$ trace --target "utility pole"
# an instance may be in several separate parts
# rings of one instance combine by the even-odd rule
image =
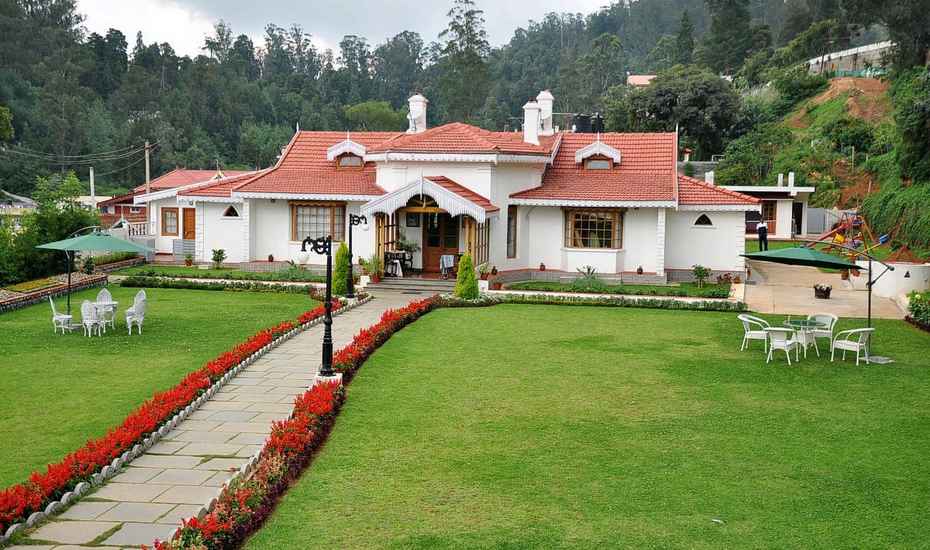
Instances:
[[[97,203],[95,193],[95,188],[94,167],[90,165],[89,170],[89,181],[91,201],[92,206],[95,211],[97,208]]]
[[[148,140],[146,140],[144,148],[145,158],[145,184],[146,194],[150,194],[150,145]]]

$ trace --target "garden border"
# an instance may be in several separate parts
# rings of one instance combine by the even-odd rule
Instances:
[[[11,523],[0,536],[0,546],[5,544],[26,529],[33,528],[48,518],[59,514],[106,481],[120,472],[123,467],[141,455],[169,433],[182,421],[195,411],[240,372],[270,351],[298,334],[321,323],[324,319],[321,305],[300,315],[298,321],[309,313],[316,313],[313,317],[304,322],[294,326],[234,365],[182,409],[169,418],[162,421],[155,430],[139,437],[132,447],[92,474],[89,481],[78,482],[72,491],[67,491],[58,499],[43,501],[44,509],[33,512],[23,521]],[[339,307],[333,311],[333,315],[340,315],[372,300],[371,295],[364,295]],[[233,479],[237,478],[243,471],[250,471],[259,458],[256,452]],[[263,333],[271,330],[291,321],[285,321],[275,327],[263,330],[248,339],[251,340]],[[24,484],[20,483],[0,491],[0,497],[5,490]],[[215,498],[207,505],[211,507],[215,504]],[[200,511],[205,514],[205,506]]]
[[[0,302],[0,314],[30,306],[40,302],[49,297],[56,298],[68,293],[98,286],[105,286],[108,282],[108,274],[94,274],[77,283],[72,283],[69,290],[67,283],[62,283],[62,286],[57,286],[25,294],[21,297],[14,297],[5,301]]]

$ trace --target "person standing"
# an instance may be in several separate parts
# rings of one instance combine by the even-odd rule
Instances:
[[[757,232],[759,244],[759,251],[768,251],[767,228],[767,224],[763,221],[758,224],[757,228]]]

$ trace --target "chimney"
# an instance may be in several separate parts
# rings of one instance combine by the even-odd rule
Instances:
[[[705,183],[712,184],[710,185],[715,185],[715,175],[714,171],[709,171],[704,174]]]
[[[783,173],[779,173],[777,177],[777,187],[783,187],[784,183],[784,175]]]
[[[795,183],[795,173],[793,172],[789,172],[788,177],[788,187],[794,187]]]
[[[524,113],[523,134],[524,142],[539,145],[540,123],[540,107],[536,102],[531,100],[524,105]]]
[[[424,132],[427,128],[427,110],[428,100],[422,95],[418,93],[408,99],[409,110],[408,119],[409,125],[407,133],[411,134]]]
[[[555,130],[553,124],[553,109],[554,97],[549,90],[543,90],[537,96],[536,101],[539,106],[541,127],[540,135],[545,136],[553,135]]]

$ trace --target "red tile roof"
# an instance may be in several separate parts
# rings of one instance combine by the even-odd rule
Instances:
[[[242,185],[263,174],[265,171],[247,172],[240,175],[225,178],[214,183],[179,192],[179,196],[210,197],[231,197],[231,191]]]
[[[540,146],[524,142],[522,132],[493,132],[460,122],[455,122],[432,128],[418,134],[399,134],[370,149],[369,153],[398,152],[429,153],[471,153],[549,155],[556,140],[556,136],[539,136]]]
[[[494,205],[485,197],[476,193],[446,177],[442,176],[431,176],[425,178],[471,202],[482,208],[487,212],[493,212],[500,211],[498,207]]]
[[[679,198],[680,204],[687,205],[753,205],[761,203],[759,199],[737,192],[733,191],[684,175],[679,175]]]
[[[561,144],[552,165],[546,170],[540,187],[512,194],[513,198],[560,200],[610,201],[674,201],[677,168],[676,133],[617,133],[601,134],[599,138],[594,134],[567,133],[562,136]],[[597,139],[621,152],[621,162],[609,170],[590,170],[575,162],[575,152]]]
[[[177,168],[150,181],[150,187],[152,191],[156,191],[174,188],[195,183],[205,182],[215,178],[220,174],[225,177],[237,176],[243,174],[248,173],[248,171],[231,170],[198,170],[181,168]],[[139,193],[145,193],[146,186],[143,184],[134,188],[134,192]]]
[[[237,188],[237,192],[262,193],[318,194],[349,195],[382,195],[385,191],[375,184],[376,172],[374,163],[368,162],[361,168],[337,168],[335,161],[327,160],[327,148],[346,140],[346,132],[333,132],[313,131],[296,134],[275,167]],[[367,149],[400,134],[393,132],[352,132],[349,137]]]
[[[129,193],[112,197],[104,201],[97,202],[97,208],[120,204],[133,204],[133,197],[137,194],[133,192]]]

